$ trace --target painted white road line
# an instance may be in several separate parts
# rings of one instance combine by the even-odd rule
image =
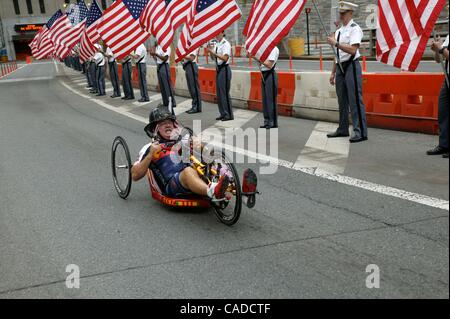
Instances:
[[[4,79],[0,80],[0,83],[9,83],[18,82],[31,81],[35,81],[50,80],[55,78],[53,77],[30,77],[28,78],[20,78],[8,79]]]
[[[159,94],[149,95],[149,101],[147,102],[141,102],[137,101],[132,103],[133,105],[138,106],[144,106],[153,103],[153,102],[162,100],[161,95]],[[136,93],[135,96],[137,96]]]
[[[174,108],[174,110],[176,115],[180,115],[180,114],[184,113],[192,108],[192,101],[193,100],[189,99],[182,102],[176,104],[178,105]]]
[[[311,134],[306,144],[294,165],[295,168],[316,168],[333,173],[340,174],[344,173],[346,166],[350,148],[349,137],[328,139],[326,135],[328,133],[336,131],[338,125],[334,123],[318,122]]]
[[[299,171],[306,174],[325,179],[342,184],[351,186],[363,189],[380,194],[405,200],[431,207],[449,211],[449,201],[445,200],[392,187],[378,184],[350,177],[323,171],[322,169],[308,168],[300,168],[295,166],[295,163],[283,160],[263,154],[250,151],[221,143],[218,143],[214,146],[221,147],[226,150],[249,157],[264,163],[270,163],[277,166]],[[72,92],[93,102],[107,109],[128,117],[147,125],[148,119],[129,112],[123,107],[116,108],[101,100],[94,99],[78,91],[62,81],[59,81],[62,85]]]
[[[18,66],[16,70],[14,70],[11,72],[2,76],[0,76],[0,79],[2,79],[6,77],[11,75],[12,74],[25,67],[26,66],[28,65],[21,65],[19,66]]]

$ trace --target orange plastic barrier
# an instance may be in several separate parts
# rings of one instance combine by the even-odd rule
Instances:
[[[278,91],[277,100],[278,114],[286,116],[293,116],[293,107],[295,92],[295,74],[287,72],[278,72]],[[251,87],[249,96],[248,101],[248,106],[250,110],[262,111],[262,97],[261,72],[251,72]]]
[[[204,68],[200,68],[199,73],[199,82],[202,99],[202,100],[213,103],[217,103],[216,90],[216,70],[214,69]]]
[[[235,52],[234,56],[237,57],[241,57],[242,51],[242,46],[238,45],[236,45],[235,48]]]
[[[26,58],[26,64],[31,64],[31,58],[32,57],[28,56]]]
[[[438,98],[444,79],[443,74],[425,73],[396,73],[392,74],[363,74],[363,96],[366,107],[368,123],[369,126],[382,128],[434,134],[438,134],[438,124],[436,120],[438,113]]]

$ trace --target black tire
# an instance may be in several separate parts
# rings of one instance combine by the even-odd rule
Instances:
[[[112,145],[111,156],[112,174],[115,188],[118,194],[122,199],[126,199],[130,195],[132,181],[131,174],[131,161],[129,149],[127,144],[122,137],[119,136],[114,139],[114,141]],[[121,170],[127,170],[124,173],[118,174]]]
[[[247,203],[247,207],[250,208],[254,208],[254,207],[256,203],[256,195],[250,195],[249,197],[248,195]]]
[[[242,194],[240,181],[239,176],[235,167],[233,163],[228,159],[226,155],[222,152],[220,156],[222,163],[226,165],[232,173],[233,177],[233,181],[235,191],[234,198],[233,202],[230,201],[227,205],[221,204],[213,203],[213,205],[216,215],[220,222],[226,225],[231,226],[235,224],[239,219],[241,214],[242,208]],[[234,204],[234,208],[229,206]]]

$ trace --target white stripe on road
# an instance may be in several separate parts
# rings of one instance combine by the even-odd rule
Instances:
[[[269,163],[294,170],[342,184],[351,186],[363,189],[380,194],[405,200],[431,207],[449,211],[449,201],[396,188],[378,184],[338,174],[326,172],[319,168],[300,168],[295,166],[295,163],[283,160],[263,154],[257,153],[230,145],[219,143],[214,146],[222,147],[226,150],[246,156],[255,159],[264,163]],[[62,85],[72,92],[89,100],[107,109],[128,117],[147,125],[148,119],[129,112],[126,107],[115,107],[108,104],[101,100],[94,99],[78,91],[62,81],[59,81]]]
[[[162,98],[160,94],[156,94],[149,96],[149,101],[147,102],[141,102],[137,101],[132,103],[133,105],[138,106],[144,106],[152,103],[153,102],[159,101],[163,99]],[[135,96],[137,96],[136,94]]]
[[[177,116],[183,113],[184,113],[192,108],[192,100],[188,99],[189,100],[186,100],[177,104],[177,105],[174,109],[175,112]]]
[[[18,82],[29,81],[33,81],[50,80],[55,78],[53,77],[30,77],[26,78],[22,78],[6,79],[0,80],[0,83],[9,83]]]
[[[26,66],[28,65],[21,65],[19,66],[18,66],[16,70],[14,70],[11,72],[2,76],[0,76],[0,79],[4,78],[12,74]],[[3,79],[2,82],[4,81]]]
[[[294,165],[295,168],[316,168],[333,173],[340,174],[344,173],[349,154],[350,144],[347,137],[343,138],[327,138],[326,134],[336,131],[338,125],[334,123],[318,122],[311,134],[306,144]]]

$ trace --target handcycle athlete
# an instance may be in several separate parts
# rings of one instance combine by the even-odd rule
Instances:
[[[181,161],[179,138],[180,134],[179,126],[175,116],[165,107],[159,106],[150,113],[149,119],[150,121],[145,130],[149,136],[154,136],[154,142],[145,145],[139,153],[138,159],[131,168],[131,172],[133,181],[138,181],[145,177],[149,168],[162,182],[165,195],[176,198],[191,194],[195,194],[210,198],[212,202],[218,202],[227,200],[226,196],[226,191],[230,183],[230,179],[226,174],[221,176],[217,182],[212,182],[208,185],[199,175],[197,171],[188,163]],[[192,137],[192,144],[194,149],[201,149],[201,142],[196,137]]]

